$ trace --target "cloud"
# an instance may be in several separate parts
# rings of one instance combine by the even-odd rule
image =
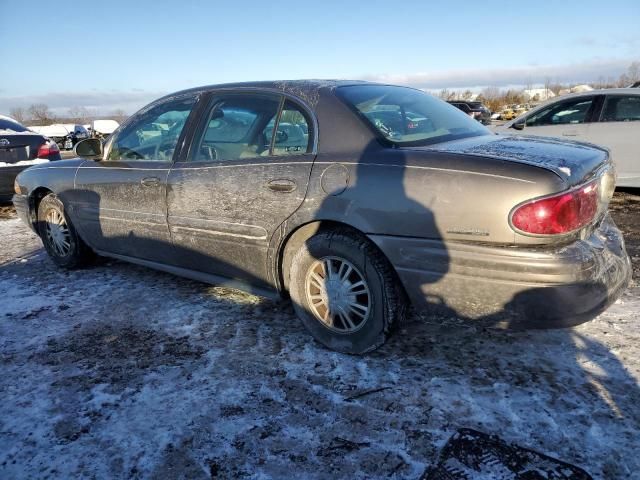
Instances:
[[[63,115],[72,107],[84,107],[99,114],[107,114],[119,109],[131,114],[150,102],[166,94],[168,92],[149,92],[135,89],[128,91],[97,91],[93,90],[80,92],[53,92],[45,94],[26,96],[0,96],[0,104],[7,114],[10,109],[18,107],[27,108],[32,104],[43,103],[47,105],[54,114]]]
[[[530,65],[513,67],[478,69],[455,70],[425,73],[403,74],[383,74],[365,75],[362,79],[374,81],[399,84],[428,89],[455,88],[473,88],[489,86],[505,87],[510,86],[522,86],[530,84],[544,84],[547,79],[554,82],[571,83],[582,83],[595,81],[601,78],[617,77],[626,71],[633,59],[597,59],[585,62],[561,65]]]

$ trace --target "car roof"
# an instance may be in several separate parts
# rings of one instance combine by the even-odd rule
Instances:
[[[5,120],[11,121],[13,122],[21,125],[22,124],[13,118],[8,116],[2,115],[0,113],[0,119]]]
[[[256,88],[268,90],[278,90],[302,93],[312,91],[316,91],[322,88],[329,88],[331,89],[342,86],[365,85],[385,85],[358,80],[315,79],[302,79],[300,80],[282,80],[262,81],[240,82],[206,85],[183,90],[169,94],[162,98],[191,93],[195,93],[218,89],[249,88]]]
[[[261,81],[214,84],[196,87],[175,92],[167,95],[154,101],[151,105],[161,102],[170,98],[187,94],[196,94],[218,89],[261,89],[267,91],[288,93],[306,102],[310,107],[315,108],[318,98],[319,91],[327,89],[332,90],[339,87],[364,85],[383,86],[390,86],[420,90],[413,87],[402,85],[372,82],[361,80],[316,79],[301,79],[299,80],[283,80]]]
[[[596,95],[623,94],[640,95],[640,91],[636,88],[610,88],[608,89],[596,89],[584,92],[569,93],[569,94],[557,96],[548,99],[552,101],[568,98]]]

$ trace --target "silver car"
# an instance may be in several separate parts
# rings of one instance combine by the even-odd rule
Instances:
[[[640,188],[640,89],[621,88],[598,90],[568,95],[556,98],[531,110],[525,114],[495,129],[498,133],[507,133],[557,137],[588,142],[603,146],[609,149],[617,171],[617,186]]]

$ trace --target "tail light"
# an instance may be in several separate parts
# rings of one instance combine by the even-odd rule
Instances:
[[[554,195],[528,201],[516,207],[511,215],[511,224],[516,230],[526,234],[543,235],[554,235],[570,233],[580,229],[592,222],[599,212],[605,209],[612,193],[605,182],[609,182],[609,172],[607,174],[577,188]]]
[[[49,159],[49,155],[58,154],[59,152],[59,148],[55,142],[46,142],[39,147],[37,155],[37,158],[45,159]]]

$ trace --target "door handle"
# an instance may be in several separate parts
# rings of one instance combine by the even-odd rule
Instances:
[[[161,180],[157,177],[144,177],[140,182],[143,186],[148,187],[154,187],[159,185]]]
[[[564,136],[578,136],[578,132],[574,130],[575,131],[566,131],[561,134]]]
[[[287,179],[276,179],[268,182],[267,187],[273,191],[281,193],[287,193],[296,190],[297,186],[295,182],[291,180]]]

